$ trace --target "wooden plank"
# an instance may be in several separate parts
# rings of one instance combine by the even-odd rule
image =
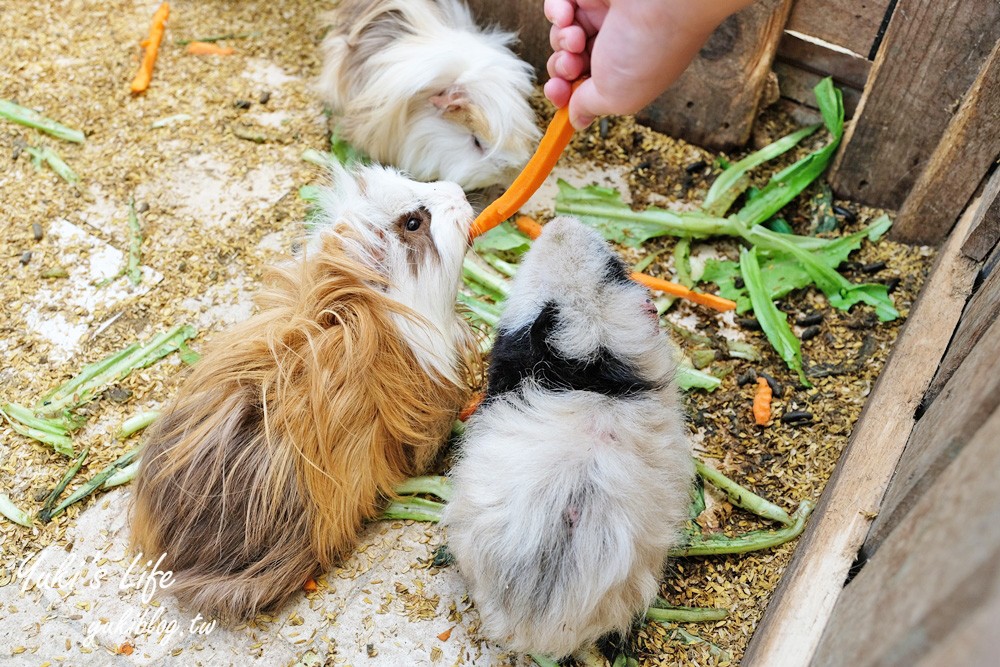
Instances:
[[[823,76],[831,76],[837,84],[863,91],[873,63],[867,59],[854,53],[839,50],[811,40],[807,37],[786,31],[778,45],[777,60],[794,65],[801,69]]]
[[[906,200],[891,230],[891,237],[902,242],[936,245],[946,236],[980,183],[1000,154],[1000,131],[997,124],[1000,113],[1000,40],[998,40],[976,79],[966,94],[961,106],[949,124],[942,138]]]
[[[788,29],[803,33],[843,47],[863,56],[868,57],[876,40],[881,24],[892,0],[797,0],[793,9],[787,25]]]
[[[1000,652],[1000,633],[996,632],[997,619],[1000,618],[1000,598],[992,597],[989,603],[967,616],[964,623],[957,627],[946,637],[929,647],[930,652],[923,655],[914,667],[940,667],[944,665],[969,666],[994,664]]]
[[[815,667],[850,665],[914,665],[934,649],[939,642],[961,630],[967,619],[996,604],[1000,590],[1000,486],[996,482],[996,472],[1000,467],[1000,412],[994,412],[966,447],[914,507],[879,550],[877,558],[868,562],[842,593],[811,664]],[[996,642],[989,635],[971,638],[979,647]],[[948,659],[938,665],[995,664],[995,659],[985,663],[967,663]]]
[[[944,470],[961,452],[984,422],[1000,405],[1000,375],[994,366],[1000,355],[1000,320],[995,319],[995,311],[1000,305],[1000,292],[993,304],[994,315],[992,324],[961,364],[941,393],[919,420],[913,430],[877,516],[872,525],[862,551],[862,558],[871,558]]]
[[[849,126],[835,161],[830,181],[840,196],[884,208],[899,209],[944,132],[947,125],[1000,36],[1000,3],[995,0],[955,0],[951,2],[928,2],[924,0],[899,0],[878,53],[854,122]]]
[[[1000,239],[1000,166],[997,166],[986,184],[978,210],[972,227],[962,247],[962,252],[968,256],[978,261],[983,260]]]
[[[1000,271],[993,271],[986,278],[970,300],[966,307],[954,336],[923,401],[925,407],[932,406],[952,376],[981,339],[984,334],[997,319],[997,315],[1000,310]]]
[[[795,554],[748,647],[742,664],[781,667],[798,667],[808,665],[848,575],[849,569],[866,537],[872,512],[876,514],[896,464],[911,432],[915,412],[947,346],[973,284],[977,265],[959,252],[961,240],[972,219],[971,209],[959,224],[960,233],[952,237],[940,253],[935,266],[856,425],[850,441],[798,545]]]
[[[793,64],[776,60],[772,68],[777,75],[781,97],[812,108],[818,109],[813,91],[814,87],[824,77],[799,67]],[[845,113],[845,118],[849,119],[853,117],[861,97],[862,90],[839,84],[843,94]]]
[[[549,42],[550,22],[545,18],[542,0],[508,0],[504,2],[496,2],[492,0],[467,0],[478,25],[497,25],[508,31],[516,32],[519,37],[519,42],[514,49],[517,54],[535,68],[537,80],[541,82],[547,81],[546,63],[552,52]]]
[[[742,146],[749,140],[759,104],[783,28],[793,0],[760,0],[728,19],[716,30],[682,77],[654,102],[636,116],[639,121],[657,130],[705,147],[724,150]]]

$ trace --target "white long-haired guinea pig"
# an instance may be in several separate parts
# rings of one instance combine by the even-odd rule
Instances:
[[[405,477],[425,471],[434,460],[454,418],[468,397],[466,369],[474,349],[468,329],[454,310],[472,210],[455,183],[413,183],[390,168],[367,167],[350,174],[336,166],[334,186],[323,193],[321,221],[302,256],[270,269],[258,299],[259,313],[217,336],[148,437],[134,491],[132,514],[132,547],[155,559],[166,553],[163,568],[174,571],[175,581],[167,591],[202,613],[235,622],[280,605],[310,578],[328,569],[353,547],[363,522],[378,516],[380,504]]]
[[[318,86],[321,96],[332,106],[344,138],[379,162],[394,165],[420,180],[452,180],[468,190],[509,183],[528,159],[539,135],[534,113],[526,100],[532,88],[532,68],[513,54],[508,45],[515,39],[512,34],[477,28],[466,6],[459,0],[342,0],[328,18],[333,26],[323,42],[324,66]]]
[[[690,504],[694,473],[691,451],[674,381],[672,354],[646,290],[629,279],[625,266],[595,231],[569,217],[551,221],[521,264],[501,320],[491,360],[485,400],[468,424],[458,462],[451,474],[455,490],[445,514],[448,543],[480,613],[484,636],[513,650],[563,657],[610,631],[624,631],[654,598],[667,554],[678,541]]]

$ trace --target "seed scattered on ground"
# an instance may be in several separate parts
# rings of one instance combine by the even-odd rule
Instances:
[[[24,251],[20,257],[19,262],[22,266],[26,265],[31,262],[32,256],[32,251]]]
[[[43,239],[44,235],[43,229],[40,223],[32,223],[32,233],[34,241],[39,241]]]

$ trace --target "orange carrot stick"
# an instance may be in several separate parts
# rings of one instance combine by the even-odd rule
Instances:
[[[531,217],[522,215],[515,220],[515,225],[519,231],[533,240],[538,238],[542,231],[542,226]]]
[[[470,229],[470,237],[474,238],[495,227],[513,215],[537,190],[551,172],[561,154],[573,136],[574,130],[569,118],[568,104],[556,112],[541,140],[538,148],[512,184],[502,195],[479,214]],[[574,85],[574,90],[583,81],[579,79]]]
[[[757,378],[757,387],[754,397],[752,411],[757,425],[765,425],[771,420],[771,411],[772,391],[770,385],[764,377]]]
[[[221,46],[213,43],[194,41],[188,44],[186,49],[189,54],[198,55],[231,55],[235,53],[234,48]]]
[[[736,303],[728,299],[710,294],[695,292],[682,285],[644,274],[635,272],[630,275],[632,279],[652,289],[664,292],[722,312],[736,309]]]
[[[159,46],[165,30],[165,24],[170,12],[169,2],[163,2],[154,14],[147,39],[141,43],[145,48],[143,59],[139,70],[131,84],[131,90],[134,95],[146,91],[151,81],[153,69],[158,53]]]
[[[470,398],[469,402],[462,410],[459,415],[459,420],[466,421],[471,417],[478,408],[484,397],[483,393],[477,393]]]
[[[730,300],[713,295],[695,292],[682,285],[640,273],[632,273],[630,278],[650,288],[668,293],[714,309],[723,312],[735,309],[736,303]],[[538,238],[543,228],[532,217],[521,215],[514,222],[518,230],[533,240]]]
[[[309,593],[318,591],[318,584],[315,579],[309,577],[303,585],[303,590]]]

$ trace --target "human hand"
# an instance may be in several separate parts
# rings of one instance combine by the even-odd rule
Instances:
[[[571,123],[578,129],[588,126],[598,115],[635,113],[652,101],[680,76],[717,26],[725,17],[749,4],[753,0],[717,0],[711,3],[694,0],[544,0],[545,14],[552,24],[550,41],[553,51],[547,66],[550,77],[544,88],[546,96],[558,107],[569,105]],[[571,95],[572,82],[589,73],[589,78]]]

